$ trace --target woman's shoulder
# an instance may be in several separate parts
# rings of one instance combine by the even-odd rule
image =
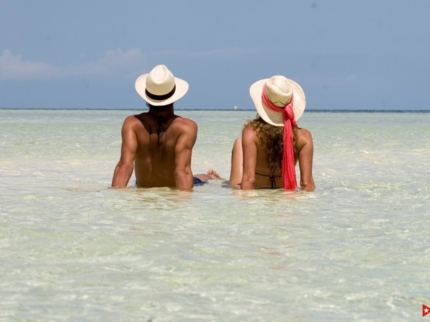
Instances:
[[[257,134],[256,130],[251,126],[247,125],[246,124],[242,130],[242,137],[246,136],[249,137],[255,137]]]
[[[299,148],[303,147],[306,144],[313,144],[312,135],[310,131],[306,129],[302,128],[299,128],[298,131],[298,142]]]
[[[245,145],[251,145],[249,144],[255,145],[253,144],[258,145],[259,139],[258,141],[258,136],[256,130],[251,127],[247,126],[245,126],[242,131],[242,144]]]
[[[306,129],[302,128],[299,128],[298,131],[299,136],[302,136],[306,138],[311,138],[312,136],[310,131]]]

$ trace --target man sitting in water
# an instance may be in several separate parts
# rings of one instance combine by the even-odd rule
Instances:
[[[175,187],[179,189],[192,189],[194,184],[201,184],[211,177],[216,177],[216,173],[209,171],[207,175],[199,175],[194,178],[191,168],[191,162],[192,150],[197,137],[197,124],[192,120],[178,116],[174,114],[174,102],[178,100],[185,95],[189,87],[187,82],[174,76],[164,65],[158,65],[148,74],[141,75],[136,81],[135,86],[138,93],[147,103],[149,111],[141,114],[128,116],[123,123],[122,132],[122,138],[121,157],[114,171],[112,187],[126,187],[135,167],[136,185],[140,187]]]

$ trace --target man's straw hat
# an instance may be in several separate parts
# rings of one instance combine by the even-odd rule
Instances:
[[[168,105],[178,100],[185,95],[188,90],[189,86],[187,82],[179,78],[175,78],[170,70],[164,65],[158,65],[152,69],[149,74],[143,74],[136,80],[135,87],[139,95],[149,104],[155,106],[163,106]]]

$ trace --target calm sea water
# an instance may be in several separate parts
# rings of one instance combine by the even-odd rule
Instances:
[[[264,190],[243,192],[226,188],[221,180],[215,180],[191,193],[167,189],[109,189],[113,171],[120,154],[120,130],[124,117],[137,111],[0,110],[0,320],[9,321],[314,321],[422,321],[421,304],[430,305],[430,175],[430,113],[326,113],[306,112],[298,123],[312,132],[315,146],[314,175],[317,191],[309,193]],[[223,111],[181,111],[177,113],[195,119],[199,126],[199,136],[193,154],[193,172],[200,173],[213,166],[224,178],[229,176],[231,147],[245,120],[255,116],[255,112]]]

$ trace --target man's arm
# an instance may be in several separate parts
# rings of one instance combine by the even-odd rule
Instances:
[[[300,129],[300,136],[299,140],[300,150],[299,155],[300,179],[300,184],[302,189],[308,191],[314,191],[315,185],[312,174],[313,158],[313,152],[314,150],[312,137],[310,132],[304,129]]]
[[[175,166],[174,175],[176,188],[188,190],[193,188],[193,174],[191,168],[191,164],[192,150],[194,145],[197,138],[197,125],[193,120],[184,119],[185,123],[182,126],[182,132],[179,136],[175,148]]]
[[[254,130],[247,127],[242,130],[242,139],[243,161],[243,173],[241,185],[241,189],[247,190],[254,189],[255,176],[255,172],[257,160],[257,145],[258,139]]]
[[[121,156],[119,161],[115,168],[113,177],[112,182],[112,187],[126,187],[131,176],[133,172],[134,166],[134,161],[138,145],[136,134],[134,130],[133,125],[135,119],[134,116],[128,116],[124,122],[122,129],[122,139]]]

